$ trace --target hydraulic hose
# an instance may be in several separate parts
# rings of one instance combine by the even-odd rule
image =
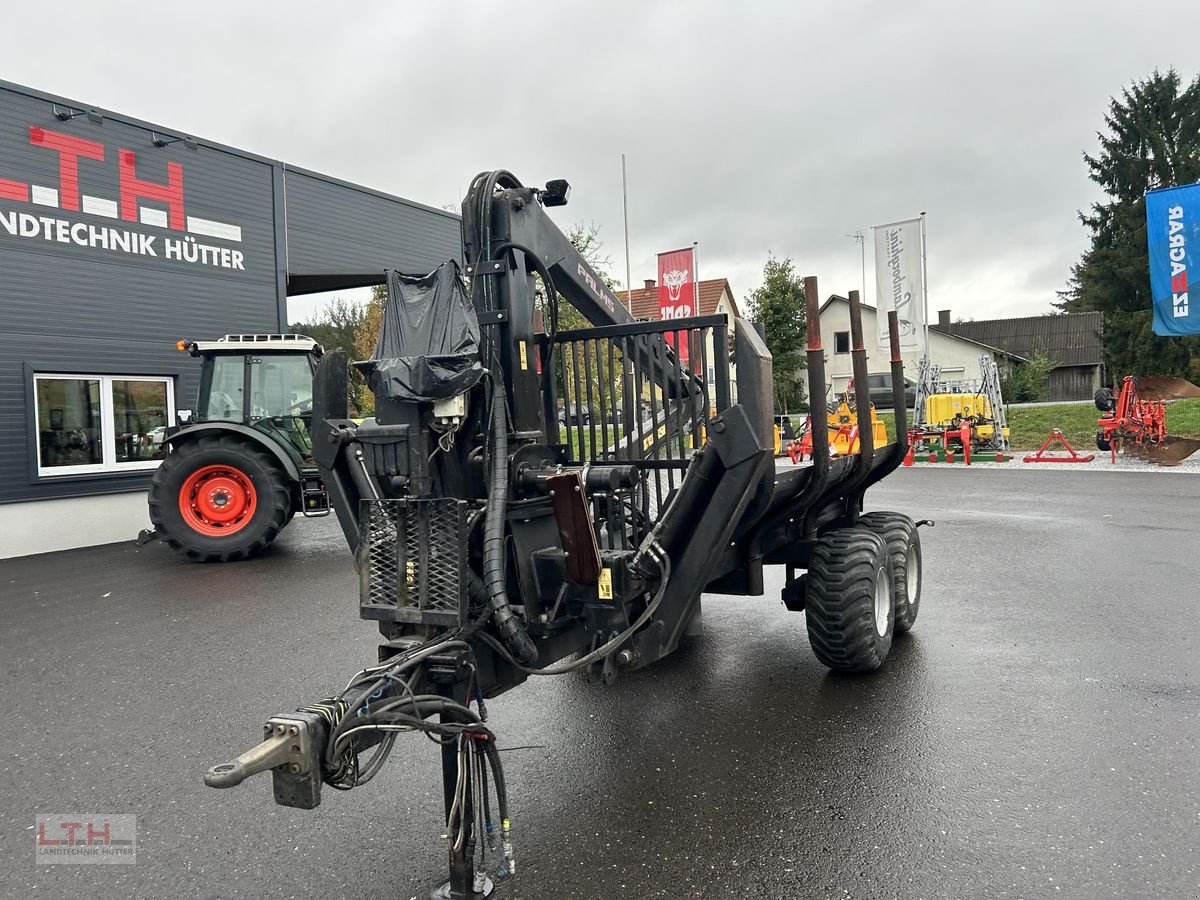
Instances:
[[[505,530],[509,481],[507,437],[508,432],[503,381],[496,377],[493,381],[493,426],[492,471],[489,485],[483,549],[483,580],[495,625],[505,645],[520,664],[527,665],[537,657],[537,649],[521,621],[511,608],[506,591],[505,560]]]

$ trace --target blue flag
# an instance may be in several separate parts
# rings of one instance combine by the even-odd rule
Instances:
[[[1200,334],[1200,294],[1196,303],[1189,303],[1189,275],[1194,276],[1200,286],[1200,183],[1150,192],[1146,196],[1147,233],[1153,312],[1153,330],[1156,335],[1171,336]]]

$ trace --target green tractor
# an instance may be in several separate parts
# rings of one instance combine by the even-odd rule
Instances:
[[[309,517],[329,515],[328,497],[312,456],[312,376],[323,349],[312,338],[287,334],[228,335],[216,341],[179,341],[176,348],[203,360],[196,409],[179,413],[180,423],[164,439],[167,450],[148,491],[149,515],[154,528],[146,538],[160,538],[186,557],[200,562],[237,560],[250,557],[267,548],[298,511]]]

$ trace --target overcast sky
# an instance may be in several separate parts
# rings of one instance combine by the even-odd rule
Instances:
[[[1131,81],[1174,65],[1187,80],[1196,75],[1200,3],[1040,2],[814,2],[560,2],[205,3],[21,3],[5,10],[6,49],[0,59],[1,77],[439,207],[458,202],[475,172],[506,167],[529,185],[564,176],[574,185],[570,205],[554,214],[561,225],[596,223],[618,278],[625,278],[620,153],[627,154],[632,281],[655,277],[655,253],[699,242],[701,278],[728,276],[739,301],[757,286],[768,254],[792,257],[800,273],[819,275],[823,295],[861,286],[860,249],[848,234],[927,211],[930,309],[951,308],[955,318],[1046,313],[1087,241],[1076,213],[1096,197],[1080,155],[1094,149],[1108,99]],[[872,258],[867,248],[867,300],[874,301]],[[293,318],[312,307],[294,303]]]

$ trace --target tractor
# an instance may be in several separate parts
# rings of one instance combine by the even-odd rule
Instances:
[[[142,535],[144,540],[160,538],[189,559],[203,562],[236,560],[251,557],[267,548],[298,511],[309,517],[329,515],[329,498],[312,455],[312,378],[323,348],[312,338],[288,334],[231,334],[214,341],[179,340],[175,347],[203,361],[196,409],[179,413],[180,423],[163,439],[168,451],[154,475],[147,499],[153,530]]]

